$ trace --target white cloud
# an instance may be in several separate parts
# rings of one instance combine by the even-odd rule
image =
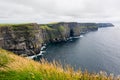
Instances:
[[[68,21],[87,22],[119,22],[120,20],[120,9],[119,11],[120,5],[120,0],[0,0],[0,23],[14,23],[19,22],[17,23],[26,22],[33,22],[44,23],[60,21]]]

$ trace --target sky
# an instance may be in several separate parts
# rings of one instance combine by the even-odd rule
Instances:
[[[119,23],[120,21],[120,0],[0,0],[0,23],[28,23],[32,22],[39,23],[43,23],[60,22],[106,22]]]

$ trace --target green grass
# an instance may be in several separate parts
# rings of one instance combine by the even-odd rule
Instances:
[[[81,70],[75,71],[71,67],[67,66],[63,70],[63,68],[60,64],[55,61],[54,61],[51,63],[50,63],[47,61],[43,59],[39,62],[36,62],[32,60],[26,58],[20,57],[8,51],[1,49],[0,50],[0,80],[113,80],[117,79],[115,80],[120,80],[120,78],[114,77],[113,75],[107,76],[104,72],[96,73],[89,73],[86,71],[82,72]]]
[[[31,24],[32,23],[24,23],[20,24],[0,24],[0,27],[4,27],[9,26],[9,27],[14,26],[18,26]]]
[[[41,29],[46,30],[54,30],[54,29],[47,26],[48,25],[46,25],[40,26]]]
[[[65,28],[64,26],[59,26],[58,29],[59,30],[62,32],[66,29]]]
[[[49,22],[51,23],[47,23],[50,24],[58,24],[60,22]]]
[[[2,66],[6,67],[5,66],[9,61],[10,58],[8,57],[6,53],[4,54],[0,54],[0,67],[4,67]]]

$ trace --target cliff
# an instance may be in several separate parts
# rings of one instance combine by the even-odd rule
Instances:
[[[48,24],[39,24],[35,23],[25,24],[8,24],[0,25],[0,47],[4,48],[4,49],[12,51],[19,55],[24,54],[24,56],[28,56],[32,55],[37,54],[39,53],[41,48],[44,43],[56,42],[65,41],[69,38],[72,37],[76,36],[80,36],[80,34],[85,33],[89,31],[99,30],[98,29],[98,24],[94,23],[85,23],[69,22],[58,22],[60,23]]]
[[[112,27],[115,26],[111,23],[97,23],[97,26],[100,27]]]

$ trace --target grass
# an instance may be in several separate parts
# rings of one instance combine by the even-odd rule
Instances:
[[[16,24],[9,24],[5,23],[7,24],[0,24],[0,27],[4,27],[9,26],[9,27],[14,26],[26,25],[30,24],[32,23],[28,23]]]
[[[55,61],[54,61],[51,63],[50,63],[47,61],[43,59],[39,62],[36,62],[32,60],[26,58],[20,57],[8,51],[1,49],[0,50],[0,80],[120,80],[120,78],[116,77],[115,77],[112,75],[107,76],[104,72],[96,73],[89,73],[86,71],[82,72],[81,70],[75,71],[71,67],[67,66],[63,70],[63,68],[60,64]]]
[[[49,31],[53,30],[54,30],[54,29],[47,26],[48,25],[44,25],[39,27],[44,30],[51,30]]]
[[[66,29],[65,28],[64,26],[59,26],[58,29],[59,30],[62,32]]]
[[[51,23],[47,23],[50,24],[58,24],[60,22],[49,22]]]

